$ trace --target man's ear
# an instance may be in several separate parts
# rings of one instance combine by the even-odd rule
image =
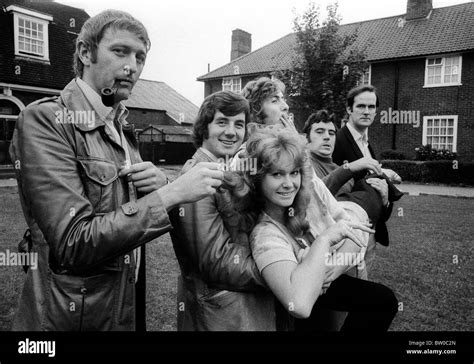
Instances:
[[[352,107],[347,106],[346,109],[347,114],[350,115],[352,112]]]
[[[84,41],[79,41],[78,47],[79,49],[78,54],[79,58],[83,64],[85,66],[89,66],[92,62],[92,56],[90,48]]]

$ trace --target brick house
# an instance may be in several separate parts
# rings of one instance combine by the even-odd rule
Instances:
[[[72,61],[75,40],[83,24],[89,17],[84,10],[49,1],[11,0],[0,0],[0,154],[0,165],[11,165],[7,152],[18,115],[25,106],[38,99],[58,94],[63,87],[73,78]]]
[[[28,104],[39,99],[56,95],[74,78],[73,65],[73,57],[76,39],[82,26],[89,16],[84,10],[47,0],[38,1],[32,0],[0,0],[0,172],[0,176],[7,177],[13,175],[13,167],[9,157],[8,150],[18,115]],[[165,141],[169,143],[175,142],[180,144],[176,146],[168,144],[171,149],[182,149],[184,157],[192,155],[193,149],[190,134],[190,129],[186,124],[192,125],[198,109],[195,105],[164,83],[145,80],[139,80],[134,88],[132,96],[125,104],[131,110],[128,119],[139,131],[151,126],[172,126],[166,130]]]
[[[370,141],[378,153],[390,149],[401,151],[409,158],[415,157],[415,148],[429,143],[436,149],[448,149],[458,154],[458,160],[474,162],[474,6],[472,2],[441,8],[432,8],[432,0],[408,0],[406,14],[378,19],[342,25],[340,29],[342,34],[359,33],[355,47],[366,47],[367,59],[370,65],[361,82],[373,84],[378,90],[380,104],[375,121],[369,132]],[[250,51],[250,34],[238,29],[233,31],[232,52],[231,62],[198,78],[205,84],[205,95],[224,89],[229,89],[239,92],[247,82],[260,76],[271,76],[275,71],[289,68],[295,56],[296,35],[291,33],[255,51]],[[307,116],[295,110],[295,121],[298,126],[302,126]]]

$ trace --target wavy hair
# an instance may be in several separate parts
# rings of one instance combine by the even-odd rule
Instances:
[[[249,101],[250,107],[250,122],[262,124],[266,116],[263,114],[262,103],[268,98],[280,91],[284,94],[285,92],[285,86],[279,79],[271,79],[267,77],[261,77],[261,78],[248,82],[240,93]]]
[[[321,122],[326,123],[333,123],[334,126],[337,132],[338,128],[336,121],[336,117],[335,114],[329,114],[328,110],[322,109],[321,109],[310,115],[306,121],[304,126],[303,129],[303,133],[305,133],[308,141],[311,142],[310,133],[311,135],[311,128],[313,124]]]
[[[235,116],[244,112],[246,124],[249,119],[249,105],[247,100],[239,94],[227,90],[225,91],[219,91],[208,96],[204,100],[198,112],[193,128],[193,134],[192,134],[194,145],[198,148],[203,145],[203,141],[209,137],[209,131],[208,126],[214,119],[216,112],[219,111],[227,117]]]
[[[282,155],[288,154],[295,164],[295,168],[300,169],[301,177],[301,186],[291,206],[287,208],[284,224],[295,237],[301,237],[309,228],[309,224],[306,218],[306,210],[310,199],[311,171],[305,147],[306,143],[305,137],[279,126],[274,125],[256,129],[247,142],[246,147],[246,158],[255,158],[257,165],[257,171],[254,175],[248,172],[228,174],[226,184],[232,188],[234,207],[240,215],[240,229],[249,233],[256,224],[258,217],[264,208],[265,200],[262,190],[262,182],[265,175],[277,167]]]

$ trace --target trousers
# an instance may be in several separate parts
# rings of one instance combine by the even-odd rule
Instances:
[[[295,331],[315,332],[324,330],[321,326],[321,312],[327,312],[328,309],[339,311],[347,311],[348,313],[340,331],[345,332],[384,332],[388,330],[392,322],[398,311],[398,302],[393,291],[385,285],[344,275],[341,275],[331,284],[326,293],[320,296],[313,307],[310,317],[306,319],[295,319]]]

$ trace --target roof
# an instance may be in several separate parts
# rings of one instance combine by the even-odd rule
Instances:
[[[149,134],[166,134],[171,135],[169,134],[180,135],[191,135],[192,133],[192,129],[190,128],[185,127],[181,126],[161,125],[151,125],[143,129],[140,133],[140,135]]]
[[[139,79],[133,88],[132,95],[124,102],[125,106],[129,108],[155,110],[160,110],[165,111],[167,115],[179,123],[194,123],[196,117],[198,112],[198,107],[164,82]]]
[[[405,14],[384,18],[342,25],[340,27],[341,35],[348,35],[358,31],[358,37],[352,46],[361,49],[367,46],[367,61],[372,62],[400,58],[414,57],[474,50],[474,2],[439,8],[434,8],[427,19],[404,21]],[[296,35],[291,33],[263,47],[245,55],[225,65],[198,78],[199,81],[225,77],[234,76],[234,66],[238,65],[240,74],[260,74],[289,68],[296,54]],[[399,27],[400,18],[404,23],[403,27]]]

